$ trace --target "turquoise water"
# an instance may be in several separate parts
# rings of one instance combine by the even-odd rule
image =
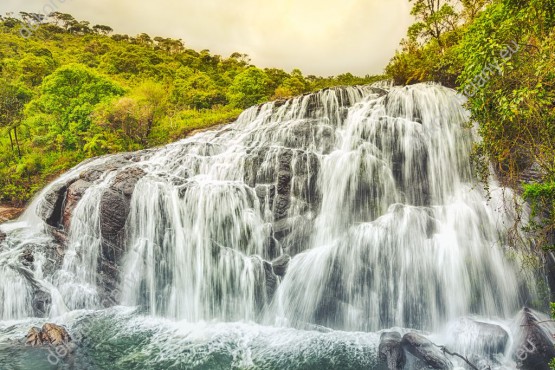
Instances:
[[[2,370],[29,369],[126,369],[265,369],[387,369],[377,360],[377,348],[380,334],[336,331],[324,332],[262,326],[252,323],[225,323],[205,322],[190,324],[143,316],[128,308],[117,308],[104,311],[71,313],[62,319],[71,333],[79,339],[79,346],[68,346],[69,352],[64,357],[56,354],[65,352],[58,348],[47,348],[37,349],[23,346],[23,338],[30,326],[39,326],[45,321],[31,320],[0,324],[0,360]]]

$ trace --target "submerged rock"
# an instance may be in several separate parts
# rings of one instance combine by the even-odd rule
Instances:
[[[6,234],[4,232],[0,231],[0,243],[2,243],[6,238]]]
[[[424,337],[415,333],[406,333],[403,337],[401,342],[403,349],[422,362],[428,369],[445,370],[452,369],[453,365],[450,360],[445,357],[441,350],[430,341]]]
[[[383,332],[380,337],[380,342],[378,350],[380,360],[384,361],[387,365],[388,370],[395,370],[402,369],[405,365],[406,361],[406,357],[401,344],[402,339],[401,335],[397,332]]]
[[[26,345],[34,346],[38,346],[49,345],[58,346],[63,345],[68,343],[72,340],[69,334],[65,328],[55,324],[45,323],[42,328],[34,327],[30,329],[26,337]]]

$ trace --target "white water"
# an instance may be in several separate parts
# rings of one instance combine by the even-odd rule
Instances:
[[[524,302],[537,296],[516,251],[509,251],[505,243],[507,229],[514,221],[501,204],[504,191],[491,183],[493,201],[487,202],[487,195],[472,175],[470,160],[473,139],[463,98],[450,89],[425,84],[382,91],[368,87],[333,89],[287,101],[282,105],[271,103],[249,109],[235,123],[218,130],[206,132],[159,149],[138,164],[147,174],[135,186],[127,222],[118,302],[129,306],[142,305],[153,315],[195,323],[204,320],[238,321],[243,320],[298,327],[314,324],[350,331],[374,331],[394,327],[436,330],[461,316],[476,315],[506,320],[517,312]],[[89,188],[73,213],[63,268],[52,277],[35,277],[49,281],[69,309],[99,308],[98,266],[102,239],[100,231],[100,198],[116,176],[116,172],[106,174]],[[0,251],[0,278],[11,283],[2,285],[0,315],[3,320],[29,317],[31,286],[19,275],[6,267],[14,250]],[[294,256],[272,299],[265,283],[265,262],[284,254]],[[44,238],[43,228],[34,214],[41,201],[40,195],[24,216],[26,239]],[[107,160],[102,158],[81,165],[59,179],[60,184],[78,176],[84,169]],[[277,243],[272,237],[286,228],[290,232]],[[14,248],[19,245],[14,231]]]

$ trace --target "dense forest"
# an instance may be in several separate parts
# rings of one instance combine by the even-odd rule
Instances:
[[[53,13],[46,17],[40,14],[22,12],[16,15],[8,14],[0,19],[0,202],[23,204],[51,179],[86,158],[110,153],[135,150],[164,144],[184,137],[194,130],[232,121],[246,108],[273,99],[285,98],[332,86],[370,83],[384,77],[376,76],[356,77],[348,73],[334,77],[305,76],[297,69],[290,73],[274,68],[261,69],[252,65],[247,54],[235,53],[228,57],[211,54],[209,50],[196,51],[188,48],[182,40],[151,36],[144,34],[133,36],[114,34],[111,27],[77,20],[69,14]]]
[[[498,175],[505,184],[522,190],[524,195],[534,206],[534,212],[544,219],[534,221],[530,226],[531,231],[538,232],[542,239],[539,244],[548,249],[553,248],[555,225],[555,2],[547,0],[413,0],[412,15],[418,20],[409,29],[407,36],[401,43],[401,49],[386,68],[386,72],[398,85],[434,81],[457,89],[468,98],[467,104],[473,120],[479,124],[479,131],[483,140],[475,148],[476,163],[483,176],[487,176],[489,164],[493,164]]]

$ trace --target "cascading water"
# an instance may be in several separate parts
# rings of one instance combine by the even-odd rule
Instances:
[[[378,368],[376,334],[351,334],[333,330],[373,332],[393,327],[438,331],[458,318],[474,315],[508,321],[523,305],[538,298],[529,270],[523,269],[518,251],[507,249],[505,232],[516,220],[506,206],[496,206],[510,190],[490,185],[493,202],[472,175],[470,160],[473,136],[463,98],[450,89],[432,85],[417,85],[409,87],[364,87],[332,89],[294,99],[265,104],[245,111],[236,123],[196,135],[171,145],[122,158],[104,157],[84,163],[55,182],[38,197],[18,224],[3,226],[9,237],[0,248],[0,276],[5,282],[0,289],[0,318],[7,321],[31,316],[34,291],[47,291],[52,297],[44,304],[53,316],[68,310],[95,309],[89,314],[101,328],[108,321],[126,331],[136,330],[136,336],[154,330],[150,340],[166,347],[168,322],[159,322],[159,329],[148,328],[131,314],[100,310],[110,305],[139,306],[150,315],[179,321],[192,334],[207,321],[215,320],[230,333],[223,346],[237,348],[230,363],[242,368],[269,368],[283,364],[289,368],[307,368],[258,350],[273,335],[291,359],[299,356],[283,343],[305,336],[319,352],[323,335],[337,335],[329,349],[351,342],[368,343],[354,350],[343,363]],[[60,245],[65,246],[63,261],[46,273],[34,258],[34,267],[17,267],[19,255],[31,240],[37,254],[48,255],[48,245]],[[212,339],[193,337],[186,347],[197,340],[214,350]],[[223,323],[247,321],[267,326],[254,327]],[[275,358],[275,365],[260,366],[263,357]],[[80,321],[73,315],[68,323],[79,330]],[[155,351],[153,342],[140,351]],[[180,358],[186,369],[192,358]],[[329,334],[304,330],[317,328]],[[137,178],[127,181],[130,172]]]

